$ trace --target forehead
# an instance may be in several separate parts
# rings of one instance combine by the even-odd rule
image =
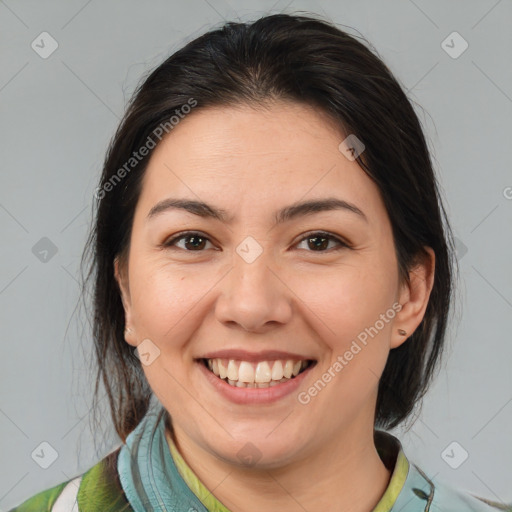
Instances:
[[[308,198],[335,195],[351,201],[380,208],[378,188],[355,161],[350,161],[338,148],[346,136],[328,116],[310,106],[294,103],[281,102],[266,108],[253,108],[248,106],[204,108],[194,111],[179,122],[154,150],[144,175],[140,206],[147,213],[153,204],[171,194],[239,208],[271,208]]]

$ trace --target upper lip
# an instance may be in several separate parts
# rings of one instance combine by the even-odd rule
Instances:
[[[269,350],[258,352],[252,352],[240,349],[222,349],[224,350],[215,351],[207,353],[200,357],[200,359],[224,359],[248,361],[258,361],[281,360],[314,360],[313,358],[294,353],[275,350]]]

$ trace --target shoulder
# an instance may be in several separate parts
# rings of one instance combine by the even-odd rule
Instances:
[[[133,512],[125,496],[120,483],[117,471],[117,457],[119,452],[119,448],[97,463],[86,472],[76,477],[36,494],[9,512],[99,512]]]
[[[436,483],[435,498],[432,503],[433,507],[431,508],[432,512],[444,512],[450,510],[463,510],[469,512],[492,512],[503,511],[512,512],[512,503],[503,503],[483,497],[477,495],[467,490],[455,487],[444,482]]]
[[[420,486],[412,488],[414,494],[421,499],[429,512],[458,512],[463,510],[465,512],[492,512],[503,511],[512,512],[512,503],[503,503],[483,497],[477,495],[467,490],[456,487],[449,483],[444,481],[438,481],[434,482],[429,479],[423,471],[414,464],[412,464],[412,470],[421,476],[423,480],[427,482],[430,488]]]
[[[57,499],[70,481],[66,481],[58,485],[38,493],[8,512],[33,512],[50,511]]]

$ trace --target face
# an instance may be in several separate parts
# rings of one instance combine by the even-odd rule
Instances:
[[[407,336],[397,334],[398,327],[411,333],[421,321],[428,297],[429,279],[422,279],[416,288],[400,284],[390,222],[376,184],[338,148],[345,136],[324,116],[309,106],[278,102],[268,110],[256,110],[247,106],[200,109],[183,119],[155,149],[145,173],[141,195],[136,208],[127,264],[115,271],[122,290],[127,326],[132,329],[125,341],[140,350],[147,381],[172,418],[177,436],[187,443],[232,464],[241,464],[247,450],[264,466],[275,467],[305,458],[327,447],[332,440],[372,432],[378,383],[390,350],[404,342]],[[307,208],[293,207],[311,201],[324,205]]]

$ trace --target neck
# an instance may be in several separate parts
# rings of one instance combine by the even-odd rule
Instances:
[[[205,486],[232,512],[259,512],[266,509],[279,510],[283,512],[300,512],[316,510],[352,512],[369,512],[373,510],[384,493],[389,483],[391,473],[382,462],[374,445],[373,428],[365,431],[363,436],[360,428],[353,428],[338,437],[339,441],[315,450],[313,455],[280,468],[263,470],[249,469],[226,463],[201,448],[179,429],[175,427],[173,438],[184,460]]]

